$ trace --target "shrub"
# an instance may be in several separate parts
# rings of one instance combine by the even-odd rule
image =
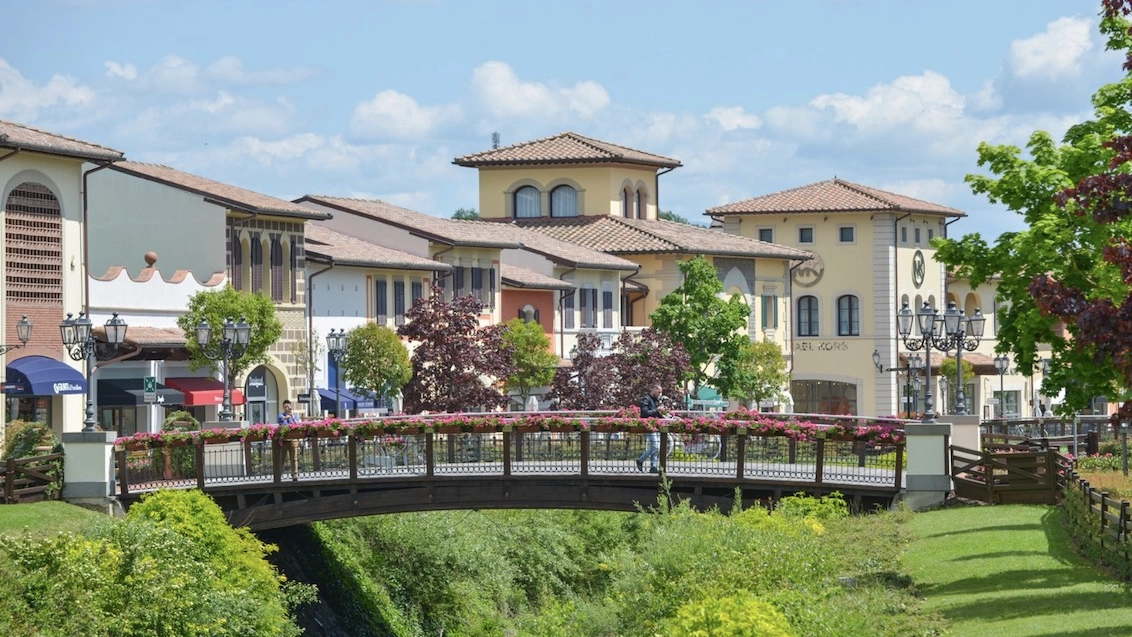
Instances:
[[[686,604],[678,609],[675,617],[668,622],[668,629],[664,634],[675,637],[791,637],[790,626],[785,617],[769,603],[759,600],[748,593],[733,596],[703,599]]]
[[[6,431],[6,442],[2,459],[16,459],[43,455],[43,451],[36,448],[43,447],[51,448],[52,452],[62,450],[52,429],[46,423],[15,420],[8,423]]]

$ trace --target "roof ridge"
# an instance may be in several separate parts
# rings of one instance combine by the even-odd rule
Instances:
[[[835,185],[839,185],[860,195],[878,202],[879,203],[890,208],[900,208],[898,203],[884,199],[871,192],[867,191],[865,186],[834,177],[833,182]],[[876,192],[888,192],[882,190],[876,189]],[[890,194],[898,194],[896,193],[887,193]]]
[[[118,150],[101,144],[80,139],[28,125],[4,119],[0,119],[0,123],[6,124],[26,129],[27,130],[76,143],[90,146],[94,146],[110,152],[116,153],[124,157],[124,153]]]

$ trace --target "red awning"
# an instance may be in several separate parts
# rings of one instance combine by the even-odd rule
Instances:
[[[183,392],[185,396],[184,406],[223,405],[223,383],[216,379],[204,377],[179,377],[177,378],[168,378],[164,381],[165,385]],[[233,405],[245,404],[246,400],[242,392],[236,388],[231,388],[231,400]]]

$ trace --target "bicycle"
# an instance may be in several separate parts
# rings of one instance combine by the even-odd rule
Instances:
[[[684,434],[680,446],[682,452],[706,460],[714,460],[719,457],[721,449],[721,443],[720,436],[715,434]]]

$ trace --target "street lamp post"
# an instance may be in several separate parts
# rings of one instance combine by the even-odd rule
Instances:
[[[92,333],[92,323],[85,312],[80,312],[78,318],[73,318],[73,314],[69,313],[60,325],[61,337],[69,355],[74,361],[85,361],[87,385],[86,400],[86,409],[83,432],[95,432],[97,428],[94,412],[92,371],[96,360],[104,360],[112,355],[126,338],[127,323],[115,313],[105,324],[106,342],[112,349],[103,356],[98,350],[98,344]],[[30,322],[27,329],[30,338]]]
[[[342,372],[340,364],[346,353],[348,342],[348,337],[344,329],[339,329],[336,334],[335,330],[331,329],[327,336],[327,348],[329,353],[333,358],[336,365],[336,373],[335,377],[336,385],[336,410],[335,415],[338,419],[342,417],[341,406],[341,384]]]
[[[937,311],[924,302],[919,312],[913,314],[906,301],[897,315],[899,334],[905,346],[911,351],[925,350],[924,368],[925,372],[925,410],[921,421],[927,423],[935,423],[935,413],[933,409],[931,386],[931,351],[935,339],[942,336],[943,323]],[[912,338],[912,330],[914,322],[919,332],[919,338]],[[941,332],[937,336],[937,329]]]
[[[910,387],[912,384],[913,372],[918,380],[918,373],[921,360],[918,355],[910,355],[906,356],[906,363],[904,367],[885,367],[881,362],[881,356],[878,350],[874,349],[872,356],[873,363],[879,373],[888,373],[895,372],[899,375],[902,372],[906,374],[906,386]],[[900,395],[905,406],[906,418],[910,418],[910,408],[908,404],[907,396]]]
[[[15,349],[25,346],[30,339],[31,335],[32,324],[29,320],[25,314],[17,324],[17,335],[20,341],[20,344],[10,344],[0,345],[0,355],[4,354]]]
[[[956,382],[956,404],[954,412],[958,415],[966,415],[967,411],[962,376],[962,351],[975,351],[982,337],[986,319],[977,307],[972,315],[966,316],[959,310],[954,302],[949,302],[948,307],[943,315],[943,337],[934,339],[934,345],[945,355],[952,349],[956,350],[957,377]]]
[[[999,407],[1000,409],[999,418],[1005,418],[1005,403],[1004,380],[1004,376],[1008,369],[1010,364],[1010,359],[1004,354],[995,356],[994,361],[994,366],[1000,377],[1000,386]]]
[[[212,329],[206,318],[202,318],[195,328],[196,340],[202,354],[209,360],[222,360],[223,390],[223,406],[218,415],[219,421],[231,421],[233,417],[229,373],[230,361],[241,357],[245,352],[250,341],[251,326],[242,316],[237,323],[229,316],[223,324],[221,337],[218,342],[212,342]]]

